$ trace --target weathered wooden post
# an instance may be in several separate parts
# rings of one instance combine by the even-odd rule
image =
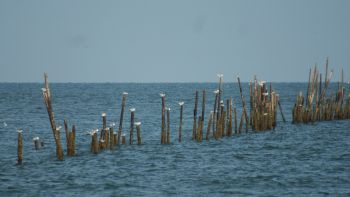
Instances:
[[[69,135],[70,147],[70,151],[69,156],[74,156],[75,154],[75,146],[76,130],[75,125],[72,126],[72,131]]]
[[[202,92],[202,112],[200,124],[199,137],[199,141],[202,141],[203,137],[204,120],[205,116],[205,107],[206,97],[206,93],[205,88]]]
[[[234,102],[234,109],[233,107],[234,117],[234,129],[236,135],[238,133],[237,126],[238,122],[237,124],[237,114],[236,105]]]
[[[113,121],[110,125],[109,131],[111,132],[109,133],[110,139],[110,149],[112,150],[113,148],[116,144],[116,139],[114,133],[114,128],[115,124]]]
[[[54,114],[51,101],[51,93],[49,87],[48,77],[46,73],[44,73],[45,88],[42,88],[42,90],[44,101],[48,114],[52,131],[53,133],[56,145],[56,153],[57,157],[59,160],[63,160],[63,153],[60,138],[59,129],[56,128],[55,120],[54,118]]]
[[[196,140],[197,128],[197,114],[198,98],[198,92],[196,89],[195,98],[195,103],[193,116],[194,114],[193,119],[193,129],[192,136],[192,140]]]
[[[40,139],[39,137],[34,137],[33,139],[35,150],[38,150],[42,148],[43,144],[43,143]]]
[[[281,105],[280,102],[279,94],[276,94],[276,98],[278,103],[279,109],[284,123],[285,121],[286,123],[285,117],[283,113],[283,110]]]
[[[125,134],[122,134],[122,144],[125,145],[126,143],[126,138]]]
[[[61,142],[60,136],[60,132],[61,126],[60,126],[56,128],[55,137],[55,141],[57,141],[56,151],[58,159],[61,160],[63,160],[63,152]]]
[[[98,129],[94,130],[91,132],[92,139],[91,146],[91,152],[95,154],[98,154],[99,150],[99,148],[97,136]]]
[[[137,144],[140,145],[142,144],[141,133],[141,122],[136,122],[135,125],[136,125],[137,133]]]
[[[162,100],[162,117],[161,132],[161,144],[165,144],[166,140],[166,136],[165,125],[166,124],[165,121],[165,95],[164,93],[160,93],[160,96]]]
[[[215,90],[214,92],[215,96],[214,108],[213,113],[213,118],[212,129],[213,137],[215,137],[216,129],[217,128],[216,125],[216,118],[217,108],[219,108],[218,102],[218,98],[219,90]]]
[[[181,142],[182,140],[182,129],[183,119],[182,121],[183,117],[183,108],[184,102],[179,102],[180,108],[180,119],[179,132],[179,136],[178,141]]]
[[[242,88],[239,76],[237,74],[238,85],[239,83],[240,95],[241,99],[243,108],[243,113],[245,117],[246,127],[246,132],[248,132],[248,128],[249,120],[247,113],[245,102],[242,91]]]
[[[66,119],[64,119],[64,126],[66,138],[67,153],[68,156],[70,153],[70,146],[71,148],[70,141],[70,133],[68,129],[68,124]]]
[[[22,130],[18,129],[20,130],[17,130],[18,134],[18,141],[17,156],[18,156],[17,160],[17,164],[20,165],[22,164],[23,158],[23,141]]]
[[[130,139],[129,143],[130,145],[133,144],[133,136],[134,122],[134,118],[135,108],[131,108],[130,110],[131,114],[130,125]]]
[[[232,136],[232,110],[233,112],[232,107],[232,97],[227,104],[228,106],[229,104],[228,110],[227,108],[228,119],[227,134],[227,136]]]
[[[120,119],[118,133],[118,134],[117,142],[118,146],[121,140],[122,131],[123,121],[124,112],[126,103],[126,99],[128,94],[127,92],[123,92],[122,103],[121,110]]]
[[[166,109],[167,113],[167,127],[166,140],[166,144],[170,144],[170,108],[168,108]]]
[[[214,112],[212,111],[211,110],[208,122],[208,124],[206,136],[206,139],[208,142],[209,138],[211,128],[211,125],[214,118]]]
[[[100,131],[99,146],[100,149],[102,150],[106,148],[106,130],[105,132],[106,124],[106,113],[103,112],[101,115],[102,119],[102,129]]]
[[[217,75],[219,79],[219,85],[218,90],[219,90],[218,94],[218,98],[217,102],[218,102],[217,114],[217,118],[216,122],[218,122],[221,114],[220,110],[220,106],[222,91],[222,86],[223,74],[217,74]]]

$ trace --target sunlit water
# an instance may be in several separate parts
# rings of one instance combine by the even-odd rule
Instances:
[[[43,84],[0,84],[0,196],[176,196],[314,196],[321,196],[325,195],[340,196],[350,195],[350,121],[345,120],[302,125],[291,125],[291,110],[295,97],[299,90],[305,90],[307,84],[299,83],[284,83],[274,84],[274,89],[281,95],[281,103],[287,120],[284,124],[279,116],[276,130],[257,133],[249,132],[216,141],[212,139],[201,143],[191,141],[194,99],[195,90],[207,89],[206,124],[209,112],[213,110],[214,96],[213,92],[217,85],[213,83],[190,84],[186,83],[164,84],[52,84],[51,89],[57,124],[63,125],[64,117],[77,126],[77,157],[65,157],[64,161],[57,161],[55,154],[55,147],[47,113],[43,101],[41,90]],[[90,153],[91,138],[86,132],[102,126],[101,112],[106,112],[108,123],[113,122],[119,123],[122,91],[128,91],[127,108],[136,107],[136,121],[141,121],[143,145],[131,145],[121,146],[112,151],[106,150],[97,155]],[[160,92],[166,92],[166,106],[171,107],[171,127],[172,143],[168,145],[160,145],[161,116],[161,103]],[[224,84],[224,98],[233,97],[237,103],[239,117],[241,113],[241,103],[237,84],[228,83]],[[20,166],[16,165],[17,153],[17,135],[16,128],[23,128],[24,142],[24,163]],[[177,141],[179,121],[179,101],[185,101],[184,110],[183,143]],[[31,139],[37,136],[45,140],[45,147],[37,152]],[[126,110],[123,130],[128,139],[130,112]],[[245,98],[248,99],[248,83],[243,83]],[[65,150],[65,139],[62,131],[62,143]]]

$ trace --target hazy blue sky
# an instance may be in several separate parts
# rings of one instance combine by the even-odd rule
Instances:
[[[336,80],[339,76],[339,68],[344,67],[347,81],[350,79],[350,1],[346,0],[263,0],[240,0],[217,0],[213,1],[197,0],[176,0],[172,1],[160,0],[155,1],[133,0],[118,1],[60,0],[54,1],[46,0],[36,1],[0,0],[0,82],[43,82],[43,72],[48,72],[50,81],[61,82],[194,82],[217,81],[216,73],[224,73],[224,81],[232,81],[235,73],[239,73],[243,81],[249,81],[254,74],[268,81],[307,81],[309,67],[317,63],[323,72],[325,58],[329,55],[331,67],[336,70]]]

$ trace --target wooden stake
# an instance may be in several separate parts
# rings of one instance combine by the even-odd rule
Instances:
[[[20,165],[22,164],[23,158],[23,141],[22,130],[17,130],[18,134],[18,141],[17,156],[18,156],[17,160],[17,164]]]
[[[61,144],[59,130],[57,130],[54,117],[54,114],[51,101],[51,93],[49,87],[48,77],[46,73],[44,73],[45,88],[42,88],[44,101],[48,114],[51,126],[56,145],[56,153],[57,157],[59,160],[63,160],[63,155],[62,146]]]
[[[165,94],[161,93],[160,95],[162,100],[162,117],[161,132],[161,144],[165,144],[166,138],[165,123]]]
[[[195,104],[194,109],[193,124],[193,129],[192,136],[192,140],[195,140],[196,139],[197,127],[197,114],[198,98],[198,91],[196,91],[195,96]]]
[[[126,99],[128,94],[127,92],[123,92],[122,103],[121,110],[120,119],[118,133],[118,138],[117,142],[118,146],[121,140],[122,131],[123,119],[126,102]]]
[[[178,140],[181,144],[182,138],[182,129],[183,119],[182,121],[183,117],[183,108],[184,102],[179,102],[180,108],[180,118],[179,133],[179,138]]]
[[[212,110],[210,113],[208,124],[206,136],[206,140],[208,141],[209,140],[209,136],[211,128],[212,121],[214,118],[214,113]]]
[[[126,139],[125,134],[122,134],[122,144],[125,145],[126,143]]]
[[[166,140],[166,144],[170,144],[170,108],[168,108],[166,109],[167,113],[167,129]]]
[[[131,114],[130,127],[130,139],[129,143],[130,145],[133,144],[133,136],[134,122],[134,118],[135,108],[131,108],[130,110]]]
[[[135,125],[136,125],[137,133],[137,144],[140,145],[142,144],[141,133],[141,122],[136,122]]]
[[[239,76],[237,76],[238,84],[239,84],[240,94],[241,99],[243,108],[243,114],[245,118],[246,126],[246,132],[248,132],[248,129],[249,119],[247,115],[247,112],[244,98],[243,96],[241,84]]]

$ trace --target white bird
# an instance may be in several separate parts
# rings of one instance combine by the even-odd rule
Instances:
[[[41,138],[38,137],[35,137],[34,136],[33,141],[37,141]]]
[[[21,129],[17,129],[18,134],[19,133],[22,133],[23,130]]]
[[[61,126],[59,126],[55,129],[58,130],[59,130],[63,127]]]
[[[184,102],[179,102],[180,107],[181,106],[184,105]]]
[[[259,84],[259,86],[263,86],[266,82],[267,81],[260,81]]]
[[[131,112],[135,112],[136,109],[134,108],[130,108],[129,111]]]
[[[127,92],[123,92],[123,95],[128,95],[128,93]]]
[[[214,94],[218,94],[219,92],[219,90],[215,90],[214,93]]]
[[[171,109],[169,108],[165,109],[168,111],[171,111]]]
[[[223,77],[223,74],[217,74],[218,77],[221,78]]]
[[[112,122],[110,125],[110,127],[114,127],[115,126],[115,122]]]
[[[45,92],[48,90],[45,88],[41,88],[42,91]]]
[[[100,115],[103,117],[107,116],[106,115],[106,113],[104,112]]]
[[[136,127],[137,126],[140,126],[141,124],[141,122],[135,122]]]
[[[3,123],[4,127],[7,127],[7,123],[5,122]]]
[[[266,92],[261,94],[265,95],[263,96],[268,96],[269,94],[270,93]]]
[[[165,94],[164,93],[160,93],[160,97],[165,97]]]

